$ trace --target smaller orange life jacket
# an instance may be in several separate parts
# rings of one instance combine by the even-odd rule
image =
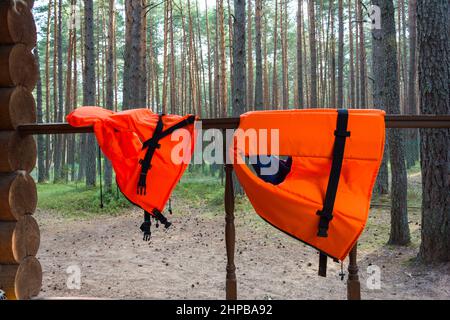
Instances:
[[[195,139],[194,126],[195,116],[161,115],[156,114],[147,109],[136,109],[119,112],[115,112],[98,107],[80,107],[67,116],[68,123],[75,127],[93,126],[98,143],[104,154],[111,162],[115,172],[118,187],[128,200],[145,210],[145,220],[141,228],[144,233],[144,240],[150,240],[150,216],[154,217],[166,226],[170,227],[170,222],[161,214],[173,190],[183,174],[194,151]],[[178,129],[187,129],[189,139],[180,139],[183,141],[172,141],[170,135]],[[184,157],[183,161],[172,161],[172,153],[175,147],[182,153],[179,157]]]
[[[264,219],[282,231],[318,249],[322,254],[341,261],[346,257],[362,232],[367,221],[372,191],[384,152],[385,132],[384,112],[380,110],[358,110],[306,109],[304,110],[266,111],[249,112],[241,116],[239,128],[244,131],[236,131],[234,147],[230,151],[237,176],[256,212]],[[269,183],[254,174],[244,161],[248,157],[261,156],[288,156],[290,170],[278,184]],[[238,135],[249,130],[256,130],[256,137],[271,130],[279,130],[279,142],[277,150],[272,150],[271,135],[262,149],[253,143],[237,143]]]

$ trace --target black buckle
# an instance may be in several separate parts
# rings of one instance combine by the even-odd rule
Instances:
[[[327,228],[319,227],[318,230],[317,236],[319,237],[326,238],[328,237],[328,226]]]
[[[138,182],[137,193],[139,195],[146,195],[146,184],[147,172],[143,170],[140,174],[140,177]]]
[[[324,238],[328,237],[329,222],[333,219],[333,215],[330,213],[325,213],[321,210],[318,210],[317,213],[318,217],[319,215],[320,217],[317,236],[320,237],[324,237]]]
[[[338,137],[347,138],[351,136],[351,132],[349,131],[341,131],[335,130],[334,133],[335,136]]]
[[[143,240],[145,241],[149,241],[151,237],[151,221],[146,221],[144,222],[143,222],[140,228],[143,233]]]

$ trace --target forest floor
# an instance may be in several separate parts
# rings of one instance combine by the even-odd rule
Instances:
[[[87,297],[129,299],[225,299],[225,272],[226,260],[224,236],[224,216],[221,202],[223,189],[219,183],[208,181],[181,182],[174,195],[174,215],[170,217],[174,225],[167,231],[154,228],[151,243],[143,242],[139,227],[142,221],[142,211],[134,208],[123,208],[113,215],[101,214],[84,215],[62,214],[60,210],[50,209],[46,197],[35,215],[41,230],[41,244],[38,256],[43,268],[43,286],[39,297]],[[317,277],[318,255],[316,251],[283,234],[264,223],[253,211],[243,196],[236,200],[236,272],[238,284],[238,298],[243,299],[346,299],[346,283],[339,278],[340,264],[329,262],[328,278]],[[424,266],[416,261],[420,237],[420,211],[417,207],[417,186],[420,176],[412,174],[409,180],[411,185],[409,217],[413,243],[407,247],[388,246],[389,218],[388,199],[378,198],[373,201],[383,206],[372,209],[367,227],[360,240],[358,259],[363,299],[450,299],[450,264]],[[380,267],[381,285],[379,289],[369,289],[367,285],[368,273],[366,268],[371,265]],[[81,288],[69,290],[67,286],[69,266],[78,266],[81,271]]]

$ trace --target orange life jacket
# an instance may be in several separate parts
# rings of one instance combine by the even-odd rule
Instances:
[[[382,159],[384,150],[385,132],[384,112],[380,110],[360,110],[307,109],[301,110],[248,112],[240,117],[240,130],[255,129],[258,136],[261,130],[279,129],[279,150],[272,150],[270,134],[263,151],[258,151],[255,145],[237,143],[239,132],[235,132],[235,142],[231,152],[237,176],[256,212],[269,223],[297,239],[317,249],[324,255],[341,261],[346,257],[362,232],[367,221],[372,191]],[[243,161],[245,157],[253,157],[259,155],[292,156],[291,170],[280,184],[275,185],[264,181],[253,173]]]
[[[68,123],[75,127],[93,126],[98,143],[104,154],[111,162],[115,172],[118,187],[129,201],[145,210],[145,221],[141,228],[144,232],[144,240],[148,240],[150,236],[150,214],[166,226],[170,227],[170,222],[161,214],[173,190],[183,174],[194,151],[195,139],[194,128],[195,116],[189,115],[183,117],[175,115],[158,115],[147,109],[138,109],[116,112],[97,107],[80,107],[67,116]],[[188,130],[189,138],[181,141],[172,141],[170,134],[181,128]],[[179,147],[180,153],[185,152],[183,161],[172,161],[171,155],[175,146]]]

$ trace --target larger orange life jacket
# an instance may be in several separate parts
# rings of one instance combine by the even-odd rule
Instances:
[[[173,190],[183,174],[193,153],[195,142],[194,126],[195,116],[189,115],[183,117],[175,115],[158,115],[147,109],[138,109],[116,112],[97,107],[80,107],[67,116],[67,121],[74,127],[94,126],[94,131],[100,147],[105,155],[111,162],[115,172],[117,184],[121,191],[129,201],[145,210],[145,221],[141,228],[144,233],[144,240],[148,240],[150,236],[150,216],[154,217],[166,226],[170,227],[170,222],[161,214]],[[172,141],[170,134],[181,128],[188,130],[188,138],[181,141]],[[185,152],[183,161],[172,161],[172,152],[176,145],[181,153]]]
[[[271,135],[262,149],[250,143],[240,144],[236,142],[242,131],[238,130],[235,135],[235,142],[231,155],[234,159],[234,165],[237,176],[256,212],[266,221],[290,235],[318,249],[324,255],[341,261],[346,257],[362,232],[367,220],[372,191],[383,156],[385,136],[384,112],[379,110],[352,110],[313,109],[301,110],[250,112],[241,116],[240,127],[244,132],[249,129],[257,131],[257,137],[264,130],[279,129],[279,150],[271,150]],[[281,183],[276,185],[265,181],[254,174],[243,161],[245,157],[253,157],[258,155],[291,156],[290,171]]]

